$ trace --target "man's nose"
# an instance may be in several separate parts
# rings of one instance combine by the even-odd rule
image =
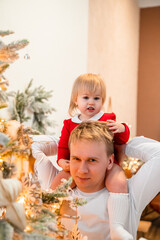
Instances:
[[[86,162],[81,162],[79,166],[78,171],[80,173],[88,173],[88,167]]]

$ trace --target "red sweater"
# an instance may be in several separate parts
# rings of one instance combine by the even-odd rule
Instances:
[[[57,164],[59,160],[60,159],[70,159],[70,154],[68,144],[70,134],[74,128],[80,124],[72,121],[72,118],[68,119],[67,119],[63,122],[64,124],[61,133],[61,135],[58,147],[58,151]],[[119,145],[124,144],[129,140],[130,132],[128,127],[124,122],[123,124],[125,127],[125,132],[115,134],[114,137],[114,143]],[[100,121],[115,120],[116,122],[116,115],[113,113],[105,113],[97,120]]]

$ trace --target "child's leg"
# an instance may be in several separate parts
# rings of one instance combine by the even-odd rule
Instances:
[[[69,170],[68,172],[63,170],[61,171],[55,176],[51,185],[50,188],[54,190],[55,188],[56,190],[56,188],[60,183],[61,185],[61,181],[63,178],[67,180],[71,177]],[[74,180],[73,182],[72,180],[71,188],[74,188],[75,186]]]
[[[111,239],[122,240],[132,240],[133,238],[131,234],[125,230],[125,227],[127,222],[129,218],[129,201],[128,186],[126,177],[124,171],[116,164],[114,164],[112,169],[107,172],[106,181],[106,186],[110,193],[109,195],[108,202],[108,211],[109,217],[110,229]]]

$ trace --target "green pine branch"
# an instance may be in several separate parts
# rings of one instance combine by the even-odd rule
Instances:
[[[40,86],[32,90],[32,86],[33,80],[31,80],[28,85],[24,91],[25,92],[19,92],[21,91],[14,92],[14,98],[13,103],[14,101],[13,108],[11,114],[11,118],[15,120],[19,121],[22,123],[26,122],[30,119],[32,119],[32,128],[42,133],[47,133],[48,126],[49,127],[54,127],[55,124],[53,120],[49,120],[49,116],[55,109],[48,104],[48,100],[52,97],[52,92],[54,91],[46,91],[44,87]]]
[[[21,40],[19,40],[15,42],[15,41],[11,43],[6,46],[7,48],[13,51],[17,51],[23,48],[29,44],[29,41],[25,39]]]
[[[2,74],[9,66],[9,64],[5,63],[0,61],[0,74]]]
[[[11,44],[6,44],[1,41],[0,42],[0,83],[1,87],[0,94],[0,108],[5,108],[9,105],[7,103],[8,97],[8,93],[6,92],[7,88],[6,86],[10,84],[3,74],[8,67],[9,67],[10,63],[12,63],[19,58],[17,51],[23,48],[29,44],[29,41],[25,39],[24,40],[20,40],[15,42],[9,43]],[[13,34],[14,32],[9,30],[5,31],[0,30],[0,37],[3,37],[10,34]],[[14,110],[16,111],[13,111],[16,117],[17,119],[18,117],[18,115],[15,108]],[[21,116],[22,119],[25,116]],[[19,96],[16,97],[19,98]]]
[[[4,30],[0,30],[0,36],[3,37],[7,35],[13,34],[14,32],[9,30],[3,31]]]

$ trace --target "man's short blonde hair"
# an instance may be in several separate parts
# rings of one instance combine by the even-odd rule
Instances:
[[[106,146],[106,152],[108,157],[114,153],[113,138],[113,133],[108,129],[107,124],[106,122],[98,121],[85,121],[78,125],[71,133],[69,140],[69,149],[71,144],[72,143],[82,140],[86,140],[90,142],[104,142]]]

